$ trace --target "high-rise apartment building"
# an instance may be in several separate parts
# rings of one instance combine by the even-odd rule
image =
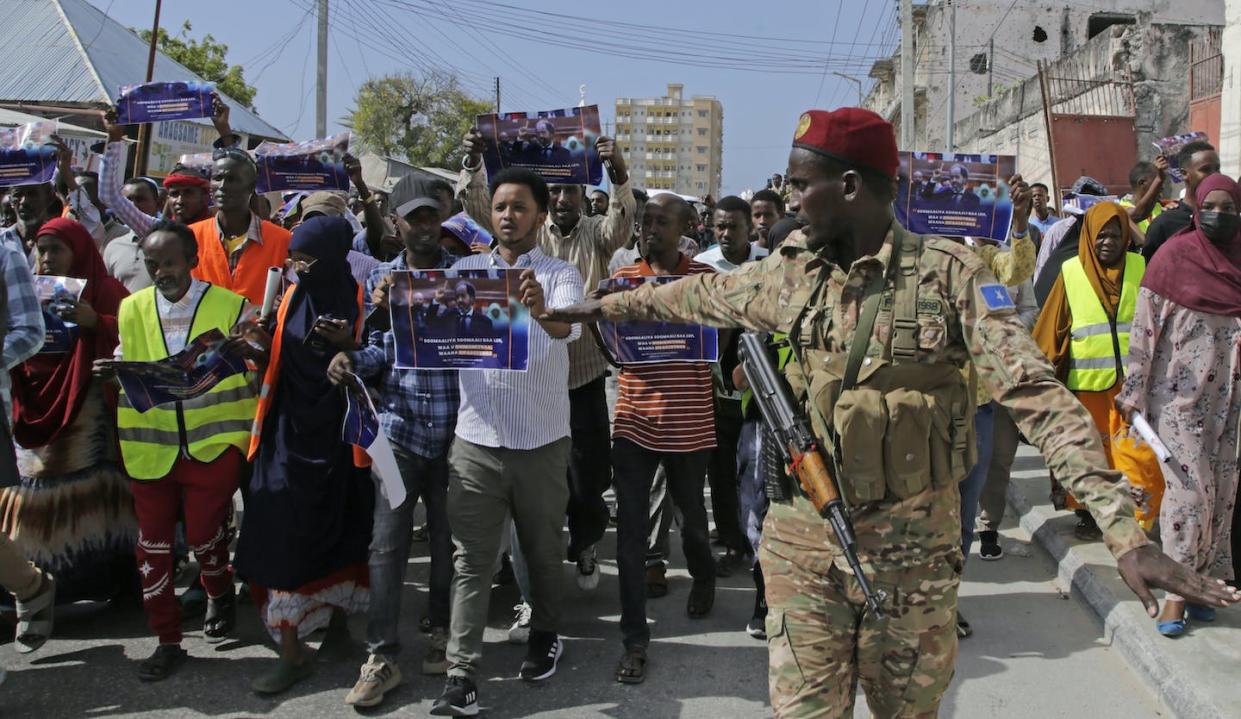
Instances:
[[[616,140],[625,154],[634,186],[648,190],[661,189],[687,195],[719,197],[722,172],[722,131],[723,115],[721,103],[712,96],[683,97],[683,84],[669,83],[666,96],[650,98],[617,98],[615,104]]]

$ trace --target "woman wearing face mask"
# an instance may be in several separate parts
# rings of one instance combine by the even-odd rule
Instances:
[[[368,470],[360,468],[366,455],[342,440],[342,425],[346,411],[345,395],[327,379],[328,363],[337,352],[354,349],[362,325],[361,296],[346,259],[353,235],[350,224],[340,217],[315,217],[296,227],[290,245],[291,266],[298,280],[286,293],[279,309],[249,451],[253,466],[234,566],[248,583],[269,633],[279,646],[280,657],[270,670],[256,677],[250,686],[262,695],[282,692],[308,676],[314,664],[302,641],[311,633],[330,624],[341,631],[345,613],[366,611],[369,601],[367,565],[374,491]],[[329,630],[330,637],[338,641],[341,636]]]
[[[1156,456],[1150,448],[1127,436],[1130,429],[1114,403],[1129,370],[1127,366],[1136,300],[1146,265],[1141,255],[1128,251],[1131,246],[1131,226],[1125,210],[1113,201],[1096,204],[1083,216],[1077,256],[1064,260],[1032,333],[1036,342],[1057,370],[1057,375],[1089,411],[1100,433],[1111,468],[1123,473],[1138,500],[1136,516],[1144,529],[1150,530],[1158,516],[1164,483]],[[1078,512],[1079,522],[1075,534],[1082,540],[1099,539],[1100,531],[1091,516],[1055,484],[1052,497]]]
[[[1204,179],[1196,191],[1197,208],[1192,225],[1167,242],[1152,262],[1138,295],[1130,351],[1130,372],[1117,402],[1124,413],[1142,412],[1173,455],[1182,471],[1165,473],[1167,487],[1160,516],[1161,535],[1164,551],[1188,567],[1217,578],[1234,578],[1230,535],[1238,484],[1238,424],[1241,413],[1241,223],[1238,218],[1241,190],[1236,182],[1221,174]],[[1186,612],[1191,621],[1213,621],[1215,609],[1186,604],[1182,598],[1169,594],[1157,621],[1160,632],[1169,637],[1184,633]]]
[[[79,222],[58,217],[41,225],[36,240],[39,275],[77,278],[86,281],[79,298],[60,298],[43,308],[50,332],[64,341],[46,344],[40,353],[12,369],[14,414],[12,431],[16,444],[20,484],[0,489],[0,526],[36,566],[55,575],[58,602],[139,595],[133,548],[137,530],[128,480],[119,464],[114,395],[91,375],[93,360],[112,357],[119,340],[117,317],[120,302],[128,293],[120,283],[109,276],[93,238]],[[63,332],[55,320],[71,323]]]

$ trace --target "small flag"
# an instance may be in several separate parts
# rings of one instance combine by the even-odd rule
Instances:
[[[380,477],[382,490],[392,509],[396,509],[403,504],[406,498],[406,489],[389,442],[380,427],[378,414],[362,380],[350,372],[343,386],[346,394],[347,408],[342,431],[343,440],[364,449],[372,461],[372,470]]]

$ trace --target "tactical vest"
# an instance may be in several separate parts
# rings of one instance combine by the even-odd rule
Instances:
[[[789,364],[786,374],[795,393],[810,404],[813,428],[820,438],[829,438],[842,495],[849,506],[905,500],[929,490],[956,487],[975,463],[977,454],[973,428],[974,400],[958,364],[918,358],[918,337],[921,326],[946,328],[949,313],[943,297],[919,288],[919,260],[924,247],[924,237],[903,232],[886,275],[876,326],[890,326],[890,343],[880,343],[869,333],[866,353],[854,388],[841,392],[850,345],[839,352],[825,351],[823,337],[837,298],[817,291],[795,326],[799,358]]]
[[[117,418],[122,457],[128,476],[138,480],[154,480],[166,476],[180,454],[201,462],[211,462],[232,446],[245,451],[250,438],[250,429],[257,406],[256,393],[247,375],[243,373],[225,378],[207,393],[196,398],[156,407],[141,413],[135,410],[122,390],[119,398]],[[157,311],[156,288],[150,287],[129,296],[120,305],[118,323],[125,359],[132,361],[157,361],[169,356]],[[227,334],[238,320],[245,305],[245,298],[212,284],[204,292],[196,309],[188,336],[191,340],[213,328]]]
[[[1135,311],[1137,294],[1145,269],[1145,262],[1142,256],[1134,253],[1126,253],[1121,294],[1114,321],[1107,313],[1090,282],[1079,258],[1072,258],[1063,263],[1061,270],[1072,320],[1069,368],[1066,385],[1070,390],[1089,391],[1106,391],[1123,379],[1127,366],[1131,325]]]

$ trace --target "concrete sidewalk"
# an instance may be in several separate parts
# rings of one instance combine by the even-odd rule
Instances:
[[[1060,579],[1082,597],[1101,620],[1105,634],[1141,680],[1145,680],[1176,716],[1188,719],[1223,719],[1241,716],[1241,682],[1237,671],[1241,670],[1241,609],[1220,610],[1215,623],[1191,623],[1187,634],[1173,640],[1158,635],[1153,620],[1119,577],[1115,561],[1102,542],[1084,543],[1072,535],[1076,520],[1072,512],[1058,512],[1050,505],[1048,473],[1038,452],[1023,444],[1015,461],[1008,496],[1011,510],[1015,510],[1022,528],[1057,561]]]

